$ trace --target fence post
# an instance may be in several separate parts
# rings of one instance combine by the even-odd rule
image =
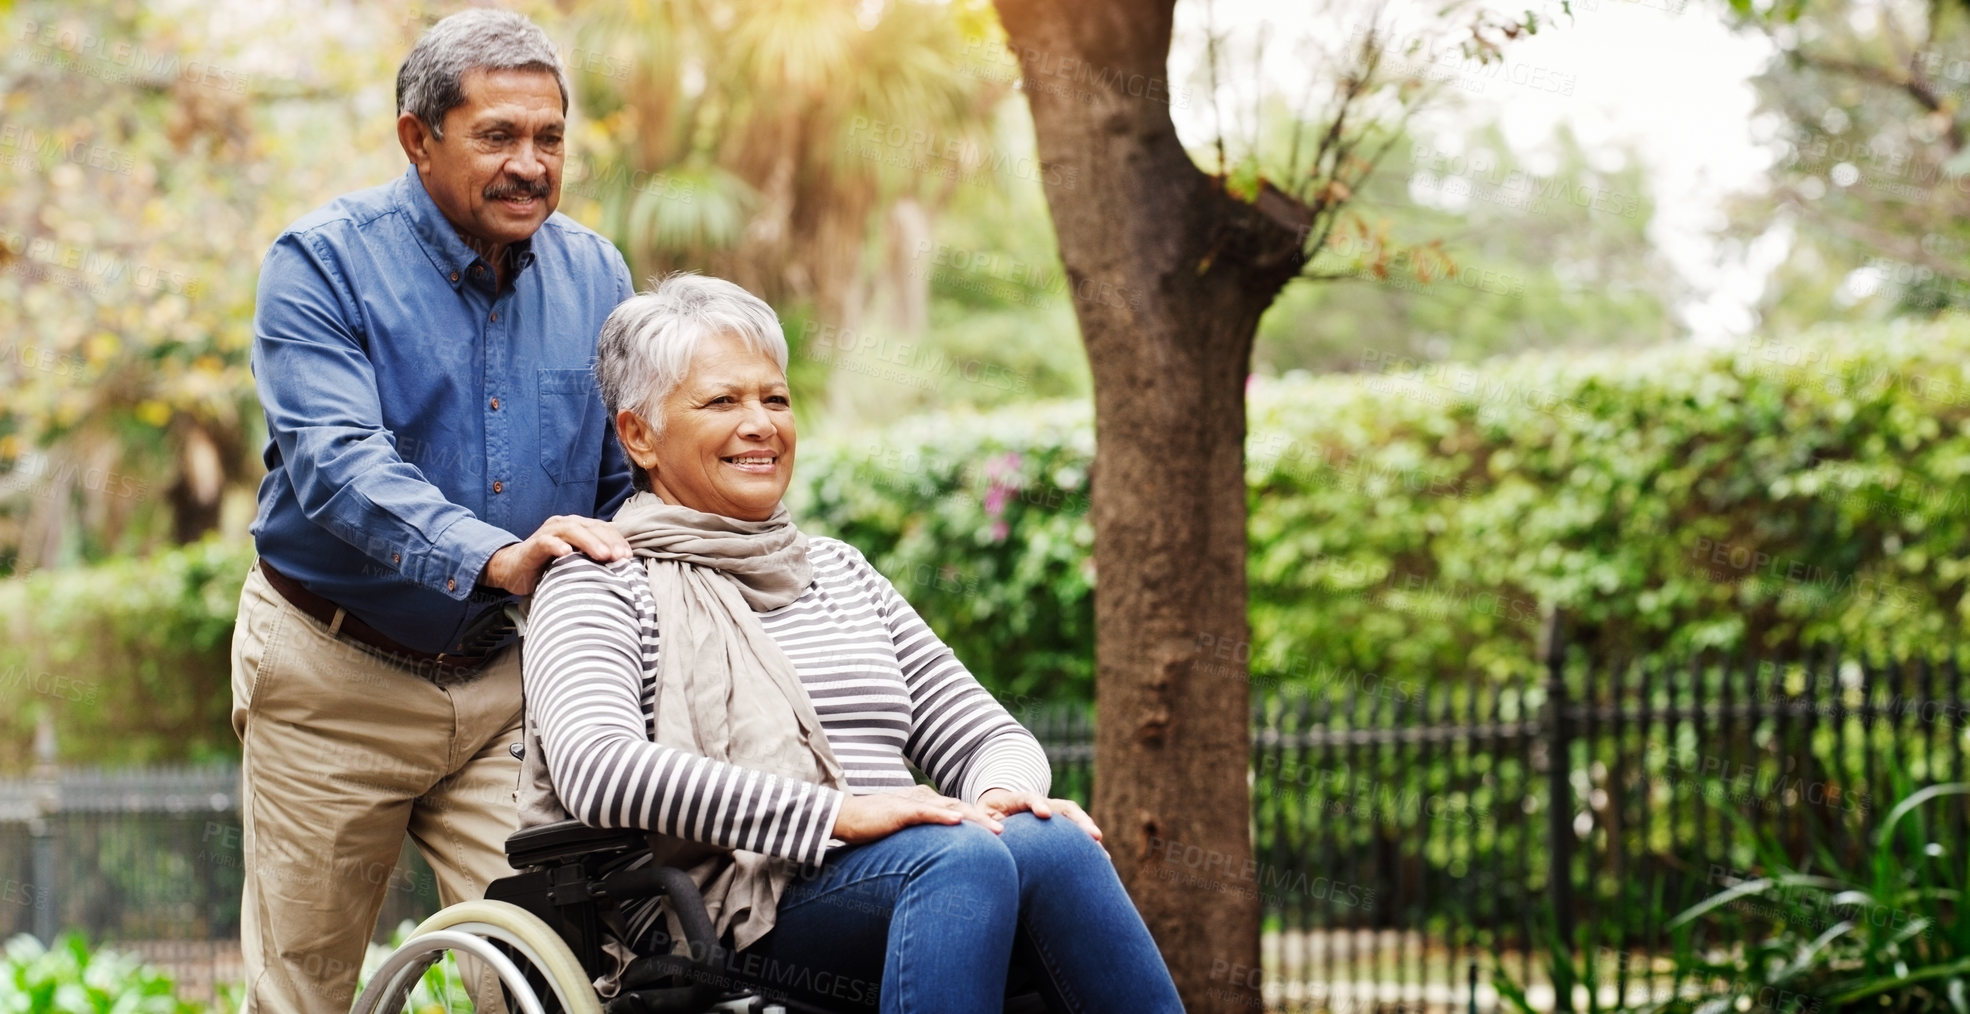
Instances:
[[[1542,627],[1541,656],[1546,669],[1545,720],[1548,799],[1549,900],[1553,911],[1554,947],[1552,961],[1555,1014],[1572,1011],[1574,920],[1571,861],[1573,838],[1570,775],[1570,729],[1564,667],[1565,654],[1562,623],[1557,607],[1547,606]]]
[[[53,719],[44,709],[38,717],[35,739],[36,763],[31,774],[35,783],[35,815],[30,822],[34,889],[34,934],[45,945],[52,947],[58,928],[55,886],[58,881],[56,866],[55,820],[61,809],[61,800],[56,737]]]

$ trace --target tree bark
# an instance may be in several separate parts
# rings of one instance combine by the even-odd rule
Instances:
[[[166,492],[171,511],[174,544],[188,544],[219,528],[224,494],[232,474],[226,463],[237,460],[237,442],[213,433],[199,423],[180,416],[181,423],[174,426],[179,447],[177,475]]]
[[[1258,1000],[1260,891],[1266,871],[1251,862],[1246,592],[1245,390],[1256,323],[1277,292],[1303,267],[1304,209],[1272,189],[1252,203],[1227,195],[1220,180],[1199,170],[1179,143],[1170,117],[1167,63],[1174,0],[1054,3],[1049,0],[995,0],[1022,69],[1050,209],[1093,376],[1098,447],[1091,491],[1096,563],[1097,726],[1095,810],[1120,874],[1163,952],[1189,1010],[1251,1011]]]

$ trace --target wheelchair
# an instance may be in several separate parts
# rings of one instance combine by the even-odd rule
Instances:
[[[643,831],[596,828],[570,820],[519,830],[504,843],[508,861],[518,873],[489,885],[485,899],[450,906],[423,922],[374,972],[351,1014],[399,1013],[424,973],[448,953],[477,958],[497,974],[510,1014],[852,1014],[786,992],[721,961],[733,952],[716,935],[699,890],[683,870],[649,863],[633,865],[649,846]],[[638,955],[621,970],[619,992],[604,1000],[593,984],[618,963],[604,948],[622,902],[662,896],[683,930],[685,953]],[[1010,971],[1005,1014],[1043,1014],[1047,1008],[1017,964]]]

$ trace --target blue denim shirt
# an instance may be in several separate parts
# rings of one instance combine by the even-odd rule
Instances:
[[[294,223],[271,247],[259,277],[252,365],[270,436],[252,532],[261,558],[407,647],[434,652],[458,649],[461,635],[486,609],[502,609],[510,596],[473,586],[494,551],[529,535],[552,514],[610,517],[631,491],[629,471],[591,373],[598,334],[607,314],[634,290],[626,264],[610,242],[558,213],[511,253],[517,269],[506,291],[496,295],[494,273],[458,236],[411,169],[390,184],[345,195]]]

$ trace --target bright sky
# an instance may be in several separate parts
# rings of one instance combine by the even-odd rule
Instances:
[[[1756,139],[1755,98],[1747,79],[1762,69],[1772,50],[1768,41],[1726,27],[1720,0],[1574,0],[1572,20],[1562,17],[1533,37],[1508,43],[1500,73],[1463,89],[1466,112],[1497,117],[1524,168],[1538,172],[1551,168],[1538,149],[1560,123],[1569,124],[1588,151],[1613,160],[1625,148],[1643,159],[1657,212],[1650,235],[1698,294],[1681,310],[1697,341],[1720,342],[1749,333],[1756,324],[1752,309],[1775,257],[1769,245],[1756,247],[1750,258],[1729,254],[1715,237],[1723,223],[1720,202],[1731,191],[1754,185],[1773,157]],[[1207,23],[1233,34],[1220,59],[1221,67],[1250,66],[1255,30],[1269,40],[1263,60],[1266,87],[1301,95],[1314,68],[1328,64],[1339,42],[1314,43],[1313,38],[1346,40],[1377,7],[1358,0],[1333,0],[1334,14],[1310,5],[1289,8],[1273,0],[1186,0],[1178,6],[1171,79],[1182,83],[1203,65]],[[1211,105],[1201,87],[1174,114],[1185,143],[1200,144],[1215,136]],[[1421,6],[1396,1],[1383,8],[1401,33],[1428,22]],[[1221,85],[1221,105],[1231,108],[1256,85],[1250,77]],[[1417,127],[1423,135],[1471,126],[1423,120]]]

